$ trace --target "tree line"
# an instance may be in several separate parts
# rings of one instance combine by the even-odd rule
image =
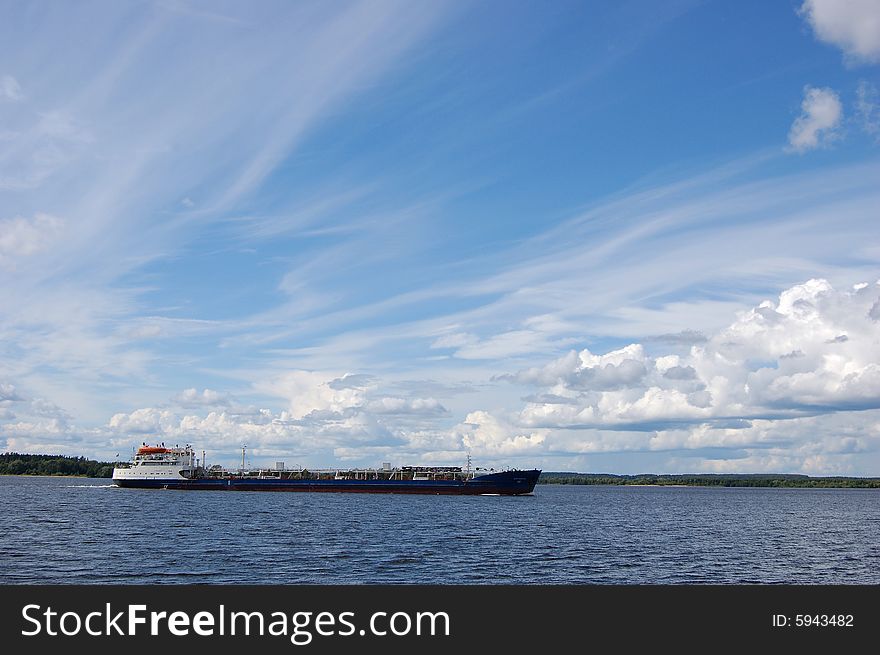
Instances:
[[[585,485],[633,485],[688,486],[754,487],[825,488],[880,488],[880,478],[838,477],[813,477],[795,474],[652,474],[622,475],[560,472],[542,472],[538,484]],[[0,475],[63,475],[102,478],[111,478],[114,464],[80,457],[56,455],[22,454],[14,453],[0,453]]]
[[[13,453],[1,453],[0,458],[0,475],[60,475],[102,478],[111,478],[114,465],[110,463],[87,459],[81,456],[77,457],[57,455],[40,455]]]
[[[538,484],[589,485],[646,485],[671,486],[764,487],[811,488],[880,488],[880,478],[838,477],[815,477],[793,474],[697,474],[662,475],[650,474],[625,475],[554,472],[543,472],[539,479]]]

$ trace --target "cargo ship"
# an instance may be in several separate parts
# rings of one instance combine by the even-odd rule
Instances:
[[[415,466],[391,467],[390,463],[383,463],[381,468],[316,469],[286,468],[282,461],[269,468],[245,468],[245,450],[242,448],[242,467],[235,471],[216,465],[206,468],[204,454],[200,460],[190,444],[182,447],[148,446],[145,442],[137,450],[130,462],[116,465],[111,479],[116,486],[130,488],[194,490],[336,492],[463,495],[526,495],[532,493],[541,471],[512,469],[499,471],[448,466]]]

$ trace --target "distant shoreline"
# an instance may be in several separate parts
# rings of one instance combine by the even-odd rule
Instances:
[[[60,478],[83,479],[108,479],[106,478],[100,478],[84,474],[44,474],[22,473],[0,473],[0,476],[7,477],[47,478]]]
[[[0,475],[19,475],[57,477],[77,477],[110,478],[114,467],[113,463],[86,459],[85,457],[77,457],[56,455],[13,453],[0,453]]]
[[[880,489],[880,477],[834,477],[830,476],[816,477],[794,474],[651,474],[625,475],[555,472],[543,472],[537,484],[628,486],[706,487],[749,487],[772,488],[875,488]]]
[[[880,489],[880,478],[847,478],[843,480],[822,478],[809,478],[802,482],[771,479],[766,483],[745,479],[734,478],[720,483],[693,482],[685,483],[653,482],[630,482],[618,480],[595,482],[568,482],[558,481],[551,478],[539,480],[538,485],[581,486],[612,486],[686,488],[698,487],[709,488],[713,487],[736,488],[791,488],[814,489],[840,489],[844,488],[865,489]],[[85,474],[50,474],[28,473],[6,473],[0,472],[0,476],[5,477],[88,479],[109,479],[110,476],[100,476]]]
[[[622,475],[607,473],[548,472],[541,473],[537,484],[629,486],[706,487],[835,488],[880,488],[880,477],[827,476],[815,477],[798,474],[766,473],[746,474],[650,474]],[[0,453],[0,475],[11,475],[41,477],[68,477],[106,479],[111,478],[114,464],[80,457],[38,454]]]

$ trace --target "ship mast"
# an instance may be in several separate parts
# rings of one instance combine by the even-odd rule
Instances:
[[[244,444],[242,444],[242,456],[241,469],[243,473],[245,469],[245,454],[247,446]]]

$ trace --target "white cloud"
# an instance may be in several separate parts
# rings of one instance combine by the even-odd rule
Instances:
[[[533,368],[515,375],[518,382],[552,384],[562,380],[566,386],[579,389],[611,389],[630,386],[639,382],[647,373],[645,365],[646,357],[643,345],[633,344],[621,349],[598,356],[585,349],[578,353],[571,351],[565,356],[542,368]]]
[[[221,405],[229,395],[208,389],[184,391],[178,399],[205,408],[204,413],[151,407],[114,415],[104,429],[88,432],[71,425],[63,411],[44,401],[27,401],[9,384],[0,387],[7,407],[23,410],[24,417],[3,414],[7,446],[52,448],[67,442],[66,453],[85,442],[122,451],[143,440],[194,443],[212,453],[213,459],[234,463],[238,446],[247,442],[251,456],[268,462],[281,457],[309,465],[328,465],[341,460],[374,463],[378,461],[456,463],[469,450],[482,466],[514,460],[528,466],[546,466],[557,457],[604,457],[619,453],[639,453],[656,456],[654,471],[792,472],[869,474],[880,450],[880,316],[872,315],[880,303],[880,283],[860,283],[839,292],[824,280],[815,279],[793,287],[739,315],[731,324],[686,347],[665,342],[635,343],[600,354],[584,349],[505,377],[517,386],[534,386],[541,390],[519,412],[472,410],[453,428],[425,422],[443,420],[442,406],[436,399],[383,394],[381,380],[367,375],[289,371],[272,381],[273,394],[287,399],[289,409],[280,412],[264,409],[242,414]]]
[[[388,75],[397,76],[410,64],[409,53],[428,40],[451,12],[440,3],[418,8],[396,1],[302,8],[282,6],[271,12],[242,6],[236,13],[243,19],[210,24],[175,15],[152,3],[137,7],[135,21],[126,8],[108,8],[91,17],[67,6],[35,12],[28,34],[8,34],[7,52],[21,54],[14,70],[23,84],[0,68],[0,191],[5,209],[0,222],[0,272],[14,269],[15,278],[0,285],[0,374],[81,394],[81,411],[96,425],[122,407],[139,407],[156,399],[133,404],[134,388],[151,388],[180,364],[181,339],[196,333],[252,334],[254,328],[236,323],[252,304],[232,303],[235,319],[196,322],[204,309],[203,298],[159,291],[152,285],[178,284],[172,255],[184,249],[205,247],[203,226],[212,220],[225,221],[237,201],[256,188],[324,122],[338,119],[354,100]],[[82,20],[84,46],[65,50],[63,35],[70,20]],[[54,226],[33,215],[37,211],[64,216],[63,239],[52,240]],[[161,393],[164,399],[185,386],[172,380]],[[161,272],[153,279],[142,266],[159,260]],[[211,359],[202,354],[186,358],[186,365]],[[162,350],[147,351],[156,337],[163,338]],[[211,84],[192,84],[221,69]],[[246,275],[235,282],[242,291],[251,279]],[[47,394],[68,405],[64,396]]]
[[[855,409],[880,408],[880,321],[871,313],[880,301],[880,285],[857,285],[849,291],[836,291],[825,280],[811,280],[782,292],[776,302],[766,301],[739,316],[735,322],[703,343],[693,345],[686,354],[649,354],[640,343],[597,356],[587,350],[570,353],[541,367],[524,370],[507,378],[522,384],[540,385],[546,393],[537,395],[520,413],[520,425],[536,427],[559,427],[637,429],[664,423],[702,423],[729,418],[790,417]]]
[[[452,431],[461,441],[464,446],[475,455],[482,456],[503,456],[516,455],[536,451],[544,441],[548,430],[534,430],[530,432],[519,430],[506,421],[485,411],[475,411],[468,414],[463,422]]]
[[[365,390],[360,387],[352,387],[334,388],[334,381],[344,379],[335,374],[301,370],[294,370],[282,374],[272,379],[256,384],[257,390],[269,395],[287,399],[289,416],[294,419],[301,419],[315,412],[324,412],[341,414],[349,410],[362,407],[366,400]]]
[[[829,88],[815,88],[807,86],[804,90],[804,98],[802,102],[802,113],[794,122],[789,132],[788,139],[790,145],[796,152],[803,152],[831,143],[837,136],[836,130],[840,124],[843,113],[842,105],[837,94]]]
[[[272,454],[294,455],[313,459],[332,452],[334,448],[376,445],[377,439],[387,441],[389,435],[366,416],[327,416],[317,420],[292,420],[288,412],[275,413],[267,409],[246,415],[225,411],[210,411],[206,415],[192,414],[180,414],[163,408],[142,408],[129,413],[119,413],[113,416],[106,427],[109,433],[116,436],[115,442],[130,445],[132,440],[159,440],[168,443],[193,443],[212,452],[216,457],[220,454],[232,455],[243,442],[249,446],[249,452],[254,456],[268,456]]]
[[[540,348],[543,341],[541,334],[528,330],[511,330],[488,338],[460,348],[455,352],[455,356],[464,359],[498,359],[535,351]]]
[[[805,0],[799,11],[807,20],[820,40],[837,46],[853,61],[875,62],[880,60],[880,4],[875,0]]]
[[[790,471],[813,475],[876,475],[876,456],[880,442],[880,412],[874,410],[864,412],[831,414],[786,420],[755,420],[742,429],[718,429],[708,425],[694,426],[684,430],[671,430],[657,433],[651,440],[651,447],[668,450],[692,449],[697,453],[706,448],[720,448],[725,449],[713,456],[698,455],[686,463],[684,458],[678,455],[670,459],[671,469],[727,473],[780,472]]]
[[[29,415],[44,418],[50,418],[57,419],[66,423],[70,419],[70,415],[63,409],[58,406],[54,403],[43,398],[33,398],[24,409]]]
[[[19,452],[40,453],[72,453],[81,454],[81,444],[85,435],[94,435],[97,431],[80,429],[72,423],[70,414],[52,402],[42,398],[27,398],[16,392],[12,384],[0,384],[0,420],[6,421],[0,427],[0,434],[6,438],[6,450]]]
[[[17,217],[9,219],[0,220],[0,265],[9,266],[18,258],[26,257],[45,249],[61,235],[64,225],[64,221],[48,214],[38,213],[32,218]]]
[[[258,390],[269,395],[286,399],[288,403],[287,416],[293,420],[350,417],[362,414],[373,415],[406,415],[437,416],[446,414],[448,410],[435,398],[405,397],[386,395],[379,388],[381,382],[372,376],[361,374],[348,374],[337,376],[332,373],[294,370],[255,385]]]
[[[0,383],[0,429],[0,445],[4,436],[7,450],[19,452],[48,453],[66,453],[77,452],[84,435],[97,434],[92,430],[82,430],[72,423],[72,416],[64,409],[43,397],[30,397],[18,392],[14,384]]]
[[[14,385],[7,383],[0,383],[0,402],[7,401],[20,401],[24,399],[17,393]]]
[[[259,315],[247,337],[231,338],[230,343],[246,345],[247,340],[288,341],[293,334],[312,345],[287,352],[298,368],[336,367],[380,370],[419,341],[445,357],[419,362],[436,369],[457,366],[466,380],[475,367],[491,368],[490,375],[539,362],[582,340],[584,336],[641,339],[649,335],[677,333],[686,328],[708,333],[726,326],[732,313],[755,302],[757,293],[817,275],[842,283],[874,269],[880,255],[876,241],[877,164],[824,169],[782,177],[761,174],[763,164],[777,165],[773,155],[741,162],[672,184],[649,187],[615,196],[509,250],[488,253],[458,281],[443,281],[371,302],[356,298],[345,309],[334,311],[322,308],[303,318],[296,303]],[[527,317],[552,314],[569,324],[560,328],[527,324]],[[489,352],[523,359],[520,365],[484,357]],[[422,311],[429,300],[444,313],[428,316]],[[320,288],[322,280],[306,275],[302,280]],[[466,308],[446,302],[450,298],[462,299]],[[533,332],[516,341],[511,333]],[[315,255],[316,268],[322,255]]]
[[[13,76],[7,74],[0,77],[0,101],[20,101],[23,97],[19,83]]]
[[[142,408],[128,414],[118,413],[112,416],[108,424],[111,430],[118,432],[141,434],[172,434],[179,421],[171,410],[161,410],[150,408]]]
[[[71,454],[82,455],[82,445],[76,434],[72,432],[67,424],[57,419],[49,419],[38,421],[26,420],[5,424],[3,432],[6,439],[5,450],[13,452],[43,454]]]

